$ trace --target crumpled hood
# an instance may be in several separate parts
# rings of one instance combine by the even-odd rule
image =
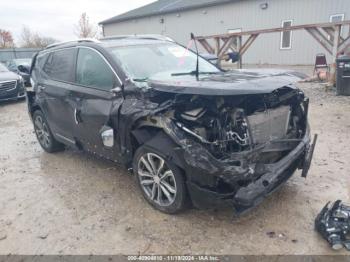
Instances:
[[[0,72],[0,82],[6,81],[17,80],[19,79],[19,75],[16,74],[12,72]]]
[[[242,70],[234,70],[226,72],[221,72],[217,74],[208,75],[200,75],[198,82],[195,76],[191,75],[179,76],[172,76],[167,73],[161,73],[154,76],[148,80],[148,85],[155,90],[163,92],[200,95],[222,96],[223,95],[238,95],[259,94],[270,93],[277,89],[290,85],[306,77],[304,74],[286,70],[266,69],[246,69]]]

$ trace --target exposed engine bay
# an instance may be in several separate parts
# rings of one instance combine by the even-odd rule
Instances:
[[[304,95],[299,91],[286,87],[267,95],[259,95],[214,97],[198,96],[178,95],[175,100],[173,108],[168,114],[175,121],[176,125],[191,137],[199,142],[210,151],[213,156],[221,160],[227,158],[230,154],[241,152],[252,149],[254,146],[285,139],[301,139],[305,132],[306,125],[307,105],[304,101]]]

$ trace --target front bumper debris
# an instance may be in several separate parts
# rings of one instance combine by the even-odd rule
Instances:
[[[327,203],[315,220],[315,229],[321,234],[323,238],[327,240],[333,249],[338,250],[344,247],[350,252],[350,240],[349,236],[350,232],[350,207],[343,204],[341,200],[339,200],[333,203]]]
[[[311,146],[307,151],[307,152],[304,163],[302,170],[302,177],[306,178],[309,170],[310,169],[313,156],[315,147],[317,142],[318,137],[317,133],[314,137],[313,142]]]
[[[310,166],[316,142],[317,135],[313,143],[310,147],[310,135],[308,129],[303,139],[297,142],[298,144],[285,156],[277,162],[270,164],[256,164],[251,166],[248,170],[238,166],[229,166],[229,163],[224,163],[219,161],[215,162],[202,152],[196,152],[202,155],[195,159],[191,159],[192,154],[185,153],[184,158],[189,165],[188,169],[191,174],[190,178],[187,182],[189,191],[193,204],[200,208],[204,208],[222,206],[233,206],[236,212],[240,214],[247,211],[257,205],[268,195],[275,191],[281,185],[292,176],[297,169],[303,169],[303,176],[306,177]],[[233,190],[230,192],[221,192],[216,188],[220,187],[212,182],[221,180],[228,184],[232,185]],[[251,163],[258,158],[265,149],[260,149],[255,152],[251,152],[240,159],[242,162],[244,157]],[[277,146],[280,148],[287,147],[296,142],[287,140]],[[243,180],[252,180],[248,183],[241,185]],[[204,179],[210,177],[214,179]],[[206,165],[203,164],[206,160]]]

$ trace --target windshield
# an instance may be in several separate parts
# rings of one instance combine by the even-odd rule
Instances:
[[[166,72],[170,75],[180,73],[190,73],[196,70],[196,62],[197,58],[195,54],[181,46],[173,43],[156,44],[155,46],[154,44],[119,47],[114,47],[110,48],[112,53],[132,79],[137,80],[146,80],[156,74]],[[199,57],[199,73],[216,73],[221,71],[203,58]]]
[[[8,72],[9,71],[4,65],[0,63],[0,72]]]

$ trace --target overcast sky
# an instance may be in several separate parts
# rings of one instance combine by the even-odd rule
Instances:
[[[156,0],[0,0],[0,29],[10,30],[13,34],[16,42],[18,44],[23,24],[41,35],[55,38],[62,41],[76,38],[74,34],[74,25],[77,24],[81,13],[86,12],[90,18],[90,21],[96,24],[101,21],[114,16],[155,1]]]

